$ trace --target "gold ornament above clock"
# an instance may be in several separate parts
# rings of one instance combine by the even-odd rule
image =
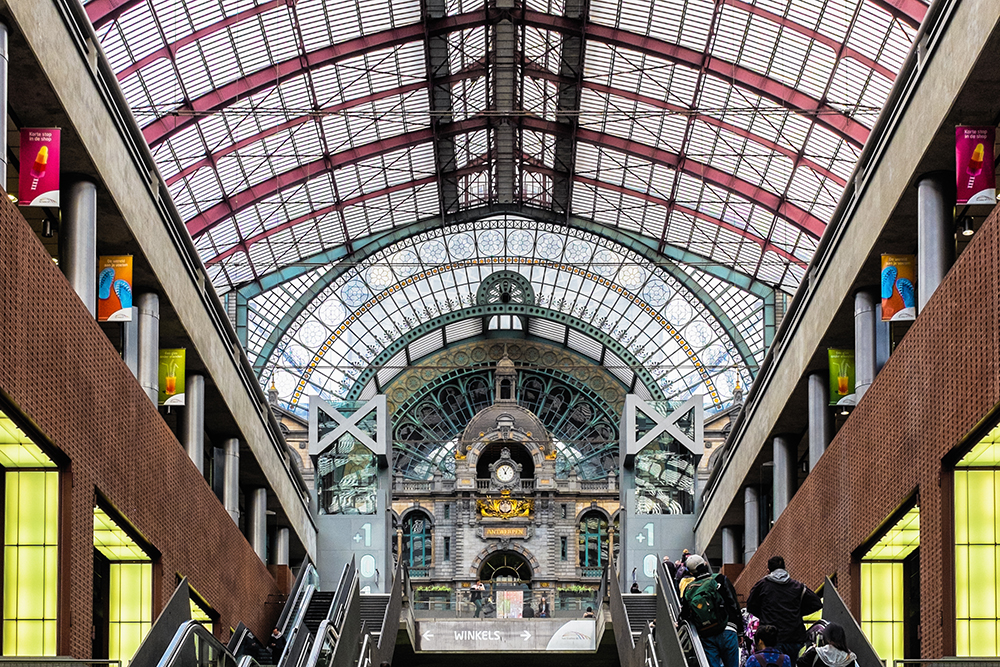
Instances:
[[[477,500],[477,509],[483,517],[491,517],[505,519],[520,517],[529,517],[534,509],[534,500],[528,499],[514,499],[505,493],[499,498],[489,497]]]

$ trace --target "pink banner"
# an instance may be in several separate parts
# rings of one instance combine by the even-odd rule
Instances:
[[[958,204],[996,204],[996,190],[994,164],[995,127],[956,126],[956,179]]]
[[[55,128],[25,128],[21,130],[20,143],[19,205],[26,206],[58,207],[60,203],[60,130]]]

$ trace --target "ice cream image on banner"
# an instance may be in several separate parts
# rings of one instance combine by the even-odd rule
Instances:
[[[881,279],[881,297],[883,300],[891,298],[897,275],[897,269],[893,266],[887,266],[882,270]]]
[[[30,189],[32,192],[36,190],[40,179],[45,175],[47,167],[49,150],[47,145],[43,145],[39,150],[33,165],[30,171],[30,175],[33,179]]]
[[[982,173],[984,157],[984,143],[978,143],[971,156],[966,170],[968,175],[970,176],[970,183],[969,187],[972,187],[974,178]]]
[[[110,296],[111,290],[115,275],[115,270],[109,267],[101,271],[99,278],[99,299],[108,299]]]
[[[119,299],[122,309],[130,309],[132,306],[132,294],[129,284],[123,280],[118,280],[114,282],[114,290]]]
[[[915,308],[915,289],[913,284],[908,278],[900,278],[896,283],[896,287],[902,299],[904,307],[905,309]]]

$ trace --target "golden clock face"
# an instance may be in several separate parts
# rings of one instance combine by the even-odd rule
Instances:
[[[514,479],[516,472],[514,468],[509,464],[502,464],[496,468],[495,473],[498,480],[503,483],[509,483]]]

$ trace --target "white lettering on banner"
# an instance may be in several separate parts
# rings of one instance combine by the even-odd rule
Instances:
[[[454,631],[455,641],[499,641],[503,638],[499,631],[476,630],[467,630],[465,631]]]

